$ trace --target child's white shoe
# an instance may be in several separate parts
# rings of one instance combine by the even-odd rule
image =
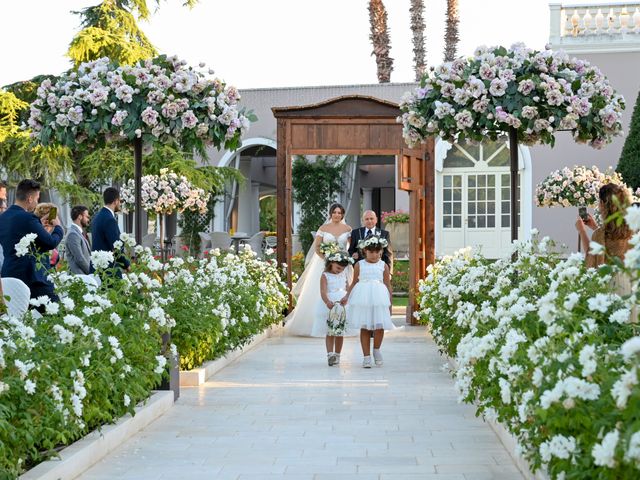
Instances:
[[[364,356],[363,363],[363,368],[370,368],[372,367],[371,356]]]
[[[334,366],[337,362],[337,358],[335,353],[329,353],[328,356],[328,365],[330,366]]]
[[[380,349],[373,349],[373,356],[375,361],[375,365],[378,366],[382,366],[383,364],[383,358],[381,354]]]
[[[335,355],[335,361],[334,365],[336,365],[336,366],[340,364],[340,355],[341,354],[337,353]]]

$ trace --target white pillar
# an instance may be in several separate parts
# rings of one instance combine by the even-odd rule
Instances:
[[[253,200],[251,174],[251,165],[250,160],[246,160],[242,159],[240,162],[240,171],[245,178],[239,188],[238,197],[238,213],[237,232],[251,233],[253,226]]]
[[[225,231],[225,208],[224,195],[219,195],[216,200],[214,208],[213,231]]]
[[[556,47],[559,45],[561,40],[563,23],[564,23],[562,16],[562,3],[549,3],[550,25],[549,42],[552,46]]]
[[[372,210],[372,194],[373,188],[367,187],[362,187],[363,197],[363,212],[368,210]]]
[[[248,233],[252,234],[257,233],[260,229],[260,182],[251,182],[251,208],[252,206],[251,216],[252,224],[251,229]]]

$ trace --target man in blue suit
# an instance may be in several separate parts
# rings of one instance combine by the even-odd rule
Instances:
[[[13,277],[21,280],[29,287],[31,299],[46,295],[56,302],[58,298],[54,291],[54,286],[48,279],[48,269],[43,265],[38,265],[33,255],[17,256],[15,246],[26,234],[35,233],[37,237],[34,243],[37,250],[47,252],[57,247],[64,236],[64,232],[57,217],[50,223],[55,227],[51,233],[46,230],[37,216],[32,213],[39,201],[40,193],[40,184],[34,180],[24,179],[17,186],[15,204],[8,208],[0,217],[0,240],[4,253],[4,261],[1,272],[2,277]]]
[[[120,230],[116,219],[116,215],[121,209],[121,203],[119,191],[115,188],[109,186],[103,193],[104,206],[94,217],[91,223],[92,247],[92,251],[114,251],[114,243],[120,239]],[[125,270],[129,268],[130,264],[129,260],[120,252],[114,252],[116,263],[121,268]],[[117,275],[121,275],[120,271]]]

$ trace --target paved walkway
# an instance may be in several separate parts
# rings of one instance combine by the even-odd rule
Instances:
[[[283,337],[269,339],[217,374],[201,387],[183,389],[178,403],[167,413],[80,477],[85,480],[123,479],[292,480],[436,480],[523,479],[508,454],[489,426],[476,418],[471,407],[457,404],[452,379],[440,370],[443,362],[434,343],[422,327],[406,327],[387,336],[383,345],[385,366],[368,370],[361,368],[361,353],[355,338],[346,340],[341,367],[326,366],[323,341],[319,339]]]

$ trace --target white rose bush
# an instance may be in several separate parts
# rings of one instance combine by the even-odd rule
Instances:
[[[53,303],[46,296],[31,301],[34,306],[41,306],[45,312],[40,319],[29,312],[20,319],[5,314],[0,317],[0,473],[12,479],[41,461],[54,456],[59,449],[102,425],[113,422],[126,413],[134,414],[134,407],[148,398],[165,374],[172,355],[179,355],[182,369],[192,368],[246,343],[256,334],[280,320],[288,299],[286,286],[281,280],[275,262],[261,262],[250,249],[239,253],[214,251],[204,259],[172,258],[165,265],[155,258],[150,250],[137,245],[125,233],[116,248],[138,255],[130,270],[120,278],[112,273],[114,252],[94,252],[93,257],[98,275],[104,280],[100,287],[89,285],[63,269],[50,274],[61,302]],[[34,254],[33,238],[25,238],[21,243],[22,255]],[[162,335],[170,332],[173,344],[163,348]]]
[[[240,96],[237,89],[186,65],[185,61],[163,55],[153,59],[141,61],[134,66],[118,65],[105,58],[81,64],[77,70],[63,74],[54,82],[48,79],[42,82],[37,91],[37,99],[32,103],[28,124],[34,137],[44,145],[55,143],[75,149],[82,148],[91,149],[112,142],[130,142],[139,137],[150,149],[155,144],[177,144],[185,149],[196,148],[201,151],[208,145],[234,150],[239,146],[243,134],[248,130],[252,116],[239,109]]]
[[[556,131],[569,130],[576,141],[600,148],[621,132],[621,122],[624,99],[616,93],[600,70],[587,62],[570,57],[562,51],[534,51],[521,44],[516,44],[511,47],[479,47],[472,57],[456,59],[428,72],[414,91],[406,94],[400,106],[403,113],[399,119],[402,123],[404,139],[411,147],[423,141],[429,136],[438,136],[450,142],[496,140],[512,127],[517,130],[518,141],[524,144],[554,144]]]
[[[617,293],[615,275],[631,275],[637,285],[640,268],[640,234],[635,234],[633,248],[625,259],[625,265],[619,263],[586,270],[582,254],[573,254],[565,259],[559,258],[548,238],[516,242],[517,260],[488,261],[467,248],[429,268],[428,277],[419,285],[421,310],[416,314],[422,322],[427,323],[440,350],[454,360],[453,375],[462,401],[476,405],[478,414],[501,423],[517,439],[517,449],[535,470],[542,468],[554,479],[608,479],[637,478],[640,474],[640,339],[638,330],[635,295]],[[633,207],[626,216],[629,224],[636,218],[634,228],[640,228],[640,209]]]

